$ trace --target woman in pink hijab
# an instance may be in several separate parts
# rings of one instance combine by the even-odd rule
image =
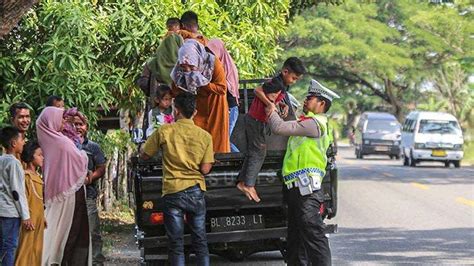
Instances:
[[[229,107],[229,137],[230,137],[237,121],[239,112],[239,78],[237,68],[232,58],[226,49],[223,41],[219,39],[215,38],[209,41],[207,46],[213,53],[219,59],[223,65],[226,76],[226,81],[228,93],[227,94],[227,99]],[[231,152],[239,152],[238,148],[233,144],[231,142]]]
[[[85,197],[84,181],[87,175],[88,158],[86,153],[78,149],[72,140],[65,136],[62,132],[64,125],[63,114],[65,110],[55,107],[46,107],[39,116],[36,125],[37,136],[44,155],[44,188],[45,212],[47,224],[47,228],[44,233],[44,245],[42,261],[42,265],[56,264],[61,265],[91,265],[90,246],[87,211]]]

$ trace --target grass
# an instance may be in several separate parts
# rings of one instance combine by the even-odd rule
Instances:
[[[474,165],[474,141],[469,141],[471,142],[465,142],[464,145],[464,154],[463,163],[466,164],[470,165]]]

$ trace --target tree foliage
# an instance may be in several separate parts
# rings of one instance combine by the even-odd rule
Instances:
[[[185,10],[192,10],[199,14],[199,20],[202,32],[209,38],[218,37],[225,41],[237,64],[243,78],[261,77],[272,72],[274,60],[280,50],[276,42],[278,36],[284,31],[289,10],[289,0],[270,1],[266,0],[223,1],[199,0],[181,2],[169,0],[157,1],[90,1],[68,0],[64,1],[44,0],[23,18],[18,27],[11,32],[0,44],[0,124],[6,122],[6,111],[11,103],[18,101],[25,101],[39,111],[44,105],[45,99],[53,93],[64,97],[68,106],[76,106],[87,113],[93,122],[97,119],[96,109],[114,106],[130,108],[140,106],[142,94],[132,84],[141,71],[141,66],[154,52],[165,32],[165,20],[170,17],[179,17]]]
[[[473,57],[474,45],[472,37],[474,32],[470,12],[461,14],[456,6],[432,5],[425,1],[381,1],[368,3],[364,1],[347,0],[339,5],[319,5],[296,16],[288,31],[288,35],[282,39],[283,46],[287,52],[286,56],[293,55],[300,56],[308,66],[311,76],[336,84],[342,94],[358,92],[362,92],[360,97],[377,96],[392,107],[392,112],[400,118],[408,105],[422,86],[431,81],[434,73],[447,62],[462,61],[469,65]]]

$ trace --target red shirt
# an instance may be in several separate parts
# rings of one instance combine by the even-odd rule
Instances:
[[[268,117],[265,111],[266,106],[256,95],[250,106],[248,113],[249,116],[261,122],[266,122],[268,118]],[[279,95],[275,101],[275,104],[277,104],[284,99],[286,93],[282,91]]]

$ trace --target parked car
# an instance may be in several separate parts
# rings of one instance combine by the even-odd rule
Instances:
[[[427,112],[413,111],[407,116],[403,127],[401,148],[405,166],[414,166],[422,161],[437,161],[444,162],[445,166],[449,167],[451,162],[456,168],[460,167],[461,160],[463,159],[463,135],[457,119],[451,114],[439,112]]]
[[[356,128],[355,135],[355,154],[358,159],[362,159],[364,155],[379,154],[388,155],[392,160],[393,158],[400,159],[400,146],[401,128],[400,124],[392,114],[381,112],[364,112],[361,116]]]

